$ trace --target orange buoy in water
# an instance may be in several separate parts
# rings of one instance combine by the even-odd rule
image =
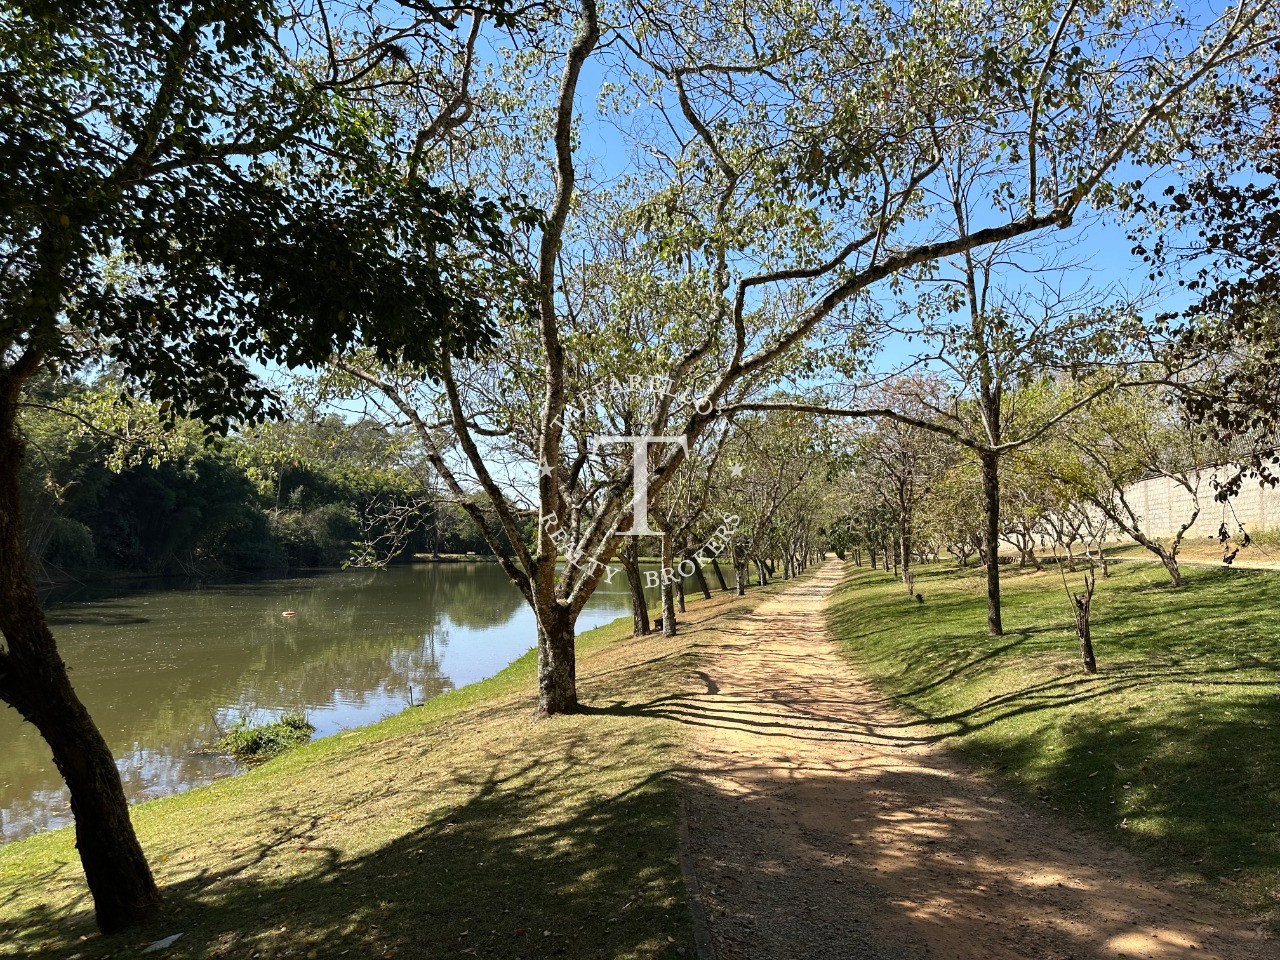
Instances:
[[[282,612],[282,616],[288,618],[296,616],[296,611],[292,610],[287,610]]]

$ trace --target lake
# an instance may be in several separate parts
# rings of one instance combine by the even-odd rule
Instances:
[[[100,586],[48,604],[49,620],[75,686],[114,751],[129,798],[135,801],[175,793],[238,771],[238,764],[215,751],[219,733],[244,715],[262,719],[286,709],[303,708],[321,736],[368,724],[450,689],[492,676],[536,644],[533,613],[496,563],[425,564],[323,573],[297,578],[143,590],[104,596]],[[71,822],[67,795],[42,739],[12,709],[0,711],[0,840],[7,841]],[[582,631],[630,613],[624,577],[597,589],[578,621]]]

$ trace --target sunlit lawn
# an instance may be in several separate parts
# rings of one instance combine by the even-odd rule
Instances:
[[[1035,573],[1007,569],[1004,584],[1006,637],[986,635],[984,581],[978,572],[937,565],[920,569],[916,586],[926,600],[919,606],[890,575],[854,569],[829,606],[831,621],[857,665],[941,741],[1081,825],[1138,849],[1184,880],[1205,881],[1239,907],[1280,919],[1280,608],[1280,573],[1187,569],[1185,588],[1174,591],[1159,566],[1119,563],[1111,580],[1099,580],[1093,624],[1100,674],[1089,678],[1079,666],[1070,608],[1057,570]]]
[[[636,713],[595,712],[540,721],[533,715],[534,662],[530,655],[492,680],[446,695],[370,728],[321,740],[236,778],[135,808],[135,823],[167,896],[166,916],[144,929],[108,940],[96,935],[70,832],[65,829],[0,848],[0,956],[135,956],[142,945],[182,932],[163,957],[400,957],[406,960],[439,956],[637,958],[693,955],[689,915],[679,866],[672,721]],[[631,640],[630,617],[583,636],[579,686],[587,704],[658,697],[678,685],[689,666],[688,638]],[[737,598],[722,594],[691,607],[692,618],[747,610],[781,585]]]

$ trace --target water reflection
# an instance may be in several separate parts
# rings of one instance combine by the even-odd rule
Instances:
[[[77,688],[116,753],[128,796],[136,800],[174,793],[236,771],[235,763],[208,748],[236,718],[304,707],[321,736],[377,720],[444,691],[490,676],[533,646],[534,617],[496,564],[421,564],[382,571],[343,571],[296,579],[116,593],[91,592],[49,601],[50,620]],[[66,792],[41,739],[10,710],[0,713],[0,839],[9,840],[69,822]],[[618,581],[594,595],[579,623],[584,630],[627,613],[625,588]]]

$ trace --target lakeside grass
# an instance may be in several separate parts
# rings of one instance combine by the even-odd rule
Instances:
[[[148,943],[182,932],[165,958],[415,958],[441,956],[628,958],[694,956],[689,914],[680,868],[674,773],[679,733],[674,720],[589,705],[662,696],[682,685],[695,657],[689,637],[631,639],[629,616],[579,636],[579,687],[587,712],[540,720],[533,711],[536,662],[532,652],[487,681],[451,692],[369,727],[318,740],[238,776],[133,808],[134,822],[166,897],[165,915],[145,927],[110,939],[97,936],[70,829],[62,829],[0,847],[0,956],[78,958],[134,955]],[[682,621],[689,629],[721,629],[784,586],[779,582],[738,598],[729,593],[694,601]]]
[[[1067,598],[1056,568],[1039,573],[1009,569],[1003,575],[1005,637],[992,639],[985,631],[985,584],[980,571],[935,565],[918,568],[916,588],[926,599],[921,606],[888,574],[853,567],[828,604],[828,620],[848,656],[877,687],[893,696],[920,733],[930,735],[1022,794],[1147,857],[1183,883],[1203,884],[1230,905],[1280,923],[1280,618],[1280,575],[1259,571],[1186,569],[1184,589],[1174,590],[1159,565],[1120,564],[1107,581],[1099,577],[1092,632],[1101,672],[1092,678],[1081,671]]]

